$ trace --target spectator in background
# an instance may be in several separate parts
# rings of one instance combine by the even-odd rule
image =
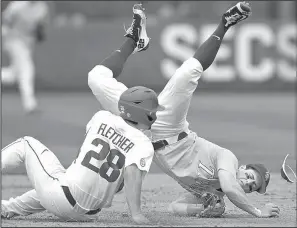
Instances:
[[[7,52],[10,60],[10,66],[1,68],[2,82],[4,84],[9,84],[18,83],[20,93],[22,101],[23,107],[26,113],[31,113],[37,110],[37,100],[35,96],[35,69],[33,57],[33,53],[35,44],[44,41],[45,37],[45,27],[48,22],[49,16],[49,8],[46,2],[38,1],[10,1],[3,13],[2,33],[3,43],[3,50]]]
[[[177,1],[173,1],[175,2],[168,2],[163,4],[158,11],[158,14],[159,18],[168,19],[166,18],[176,17],[174,18],[179,17],[186,16],[189,14],[190,10],[190,6],[189,2]]]

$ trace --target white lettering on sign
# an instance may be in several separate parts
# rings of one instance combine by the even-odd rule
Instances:
[[[235,73],[236,73],[234,67],[225,63],[229,61],[230,62],[232,55],[232,51],[230,45],[226,44],[226,41],[230,41],[234,34],[234,30],[229,30],[226,34],[218,52],[213,62],[209,68],[203,73],[203,80],[209,82],[215,82],[219,81],[223,82],[229,82],[234,80],[236,76]],[[203,42],[207,40],[215,30],[217,25],[213,24],[201,27],[201,42]]]
[[[296,79],[296,69],[297,53],[296,51],[297,47],[296,42],[297,44],[297,32],[296,25],[294,24],[288,24],[290,25],[285,25],[280,27],[280,29],[278,33],[277,41],[278,45],[277,44],[278,51],[281,56],[277,66],[278,74],[284,81],[295,81]]]
[[[261,43],[261,46],[257,45],[258,48],[272,47],[275,41],[274,39],[274,35],[271,28],[264,24],[245,24],[239,28],[237,39],[235,41],[235,64],[239,72],[239,74],[244,81],[261,82],[267,81],[273,77],[274,70],[275,66],[272,59],[268,57],[262,57],[259,63],[253,65],[253,52],[253,42],[257,41]]]
[[[249,82],[267,82],[276,76],[283,81],[290,82],[296,81],[296,49],[297,35],[296,24],[289,24],[277,27],[271,25],[259,23],[246,23],[240,26],[231,28],[226,34],[215,59],[211,66],[204,72],[201,80],[211,82],[227,82],[236,80],[236,78]],[[213,24],[208,24],[201,26],[198,32],[196,27],[189,24],[171,24],[164,29],[161,35],[161,46],[167,57],[162,60],[160,65],[163,76],[169,80],[180,65],[180,63],[193,56],[197,47],[203,43],[212,33],[217,26]]]
[[[191,45],[195,45],[197,42],[197,33],[195,27],[189,24],[173,24],[166,27],[161,35],[161,40],[160,40],[163,51],[171,58],[165,59],[161,62],[161,71],[166,78],[170,78],[174,73],[179,66],[171,59],[175,59],[183,62],[184,61],[194,54],[195,51],[194,48],[188,47]],[[179,43],[179,40],[184,41]]]

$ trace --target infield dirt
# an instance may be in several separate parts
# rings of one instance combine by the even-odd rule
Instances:
[[[158,227],[161,226],[179,226],[212,227],[218,226],[235,227],[241,226],[250,227],[296,227],[296,188],[295,184],[290,184],[283,180],[279,174],[273,173],[271,176],[271,182],[265,194],[261,195],[253,193],[248,196],[252,203],[259,208],[270,202],[277,204],[281,210],[279,218],[256,218],[241,210],[236,207],[225,197],[226,207],[226,211],[222,218],[207,218],[185,217],[177,216],[170,214],[167,210],[168,204],[185,192],[182,188],[169,177],[164,174],[151,174],[149,173],[145,179],[142,194],[142,209],[145,215],[149,218],[151,222],[150,226]],[[123,227],[136,226],[127,214],[128,210],[123,191],[115,196],[113,204],[110,208],[103,209],[98,215],[98,220],[90,222],[63,222],[57,217],[47,212],[43,212],[28,216],[21,216],[8,220],[2,219],[2,227],[42,227],[46,226],[53,227],[93,227],[91,226],[104,227],[119,226]],[[14,197],[31,189],[31,185],[26,175],[5,175],[2,179],[2,199],[9,199],[9,197]]]

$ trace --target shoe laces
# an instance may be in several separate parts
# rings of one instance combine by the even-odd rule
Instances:
[[[131,26],[127,29],[126,28],[125,23],[123,24],[124,30],[127,32],[125,33],[129,33],[132,32],[133,34],[133,28],[135,24],[136,19],[134,18],[133,18]]]

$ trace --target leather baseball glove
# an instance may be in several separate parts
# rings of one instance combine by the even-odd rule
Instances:
[[[204,193],[201,197],[204,206],[204,210],[197,215],[199,217],[220,217],[225,211],[225,205],[223,197],[219,197],[218,195],[211,193]]]

